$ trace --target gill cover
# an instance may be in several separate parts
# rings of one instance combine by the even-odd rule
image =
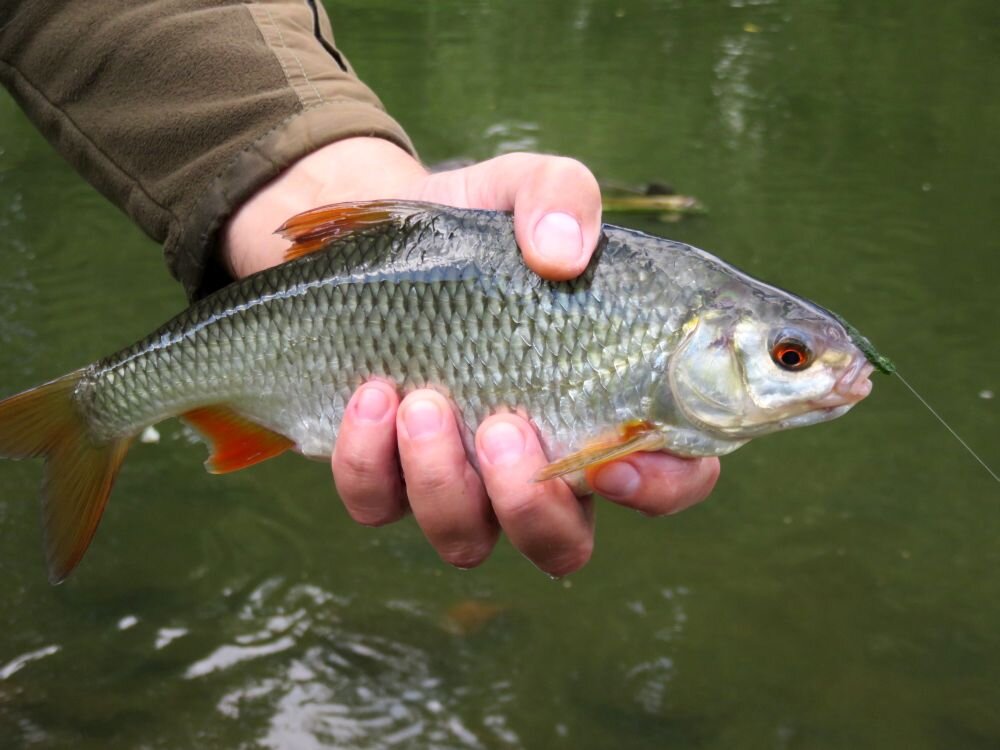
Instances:
[[[731,333],[734,320],[729,313],[712,310],[686,323],[682,344],[672,360],[669,372],[671,386],[676,404],[684,415],[699,425],[708,425],[721,430],[733,429],[739,426],[745,401],[739,364],[733,352]]]
[[[705,311],[687,326],[686,335],[671,364],[670,381],[677,410],[697,428],[720,437],[752,437],[783,429],[827,420],[847,410],[833,411],[827,407],[840,375],[862,355],[843,331],[822,320],[766,321],[763,316],[743,310],[716,310]],[[806,361],[781,360],[787,341],[799,343],[809,355]]]

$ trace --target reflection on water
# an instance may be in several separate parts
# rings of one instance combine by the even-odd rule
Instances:
[[[53,644],[21,655],[16,657],[6,664],[0,667],[0,680],[7,680],[25,666],[31,662],[59,652],[61,647]]]
[[[264,745],[277,748],[338,746],[390,747],[417,740],[421,746],[449,746],[483,747],[480,737],[465,724],[456,709],[462,705],[463,695],[451,696],[444,694],[440,679],[431,674],[427,655],[417,650],[362,636],[341,643],[337,652],[327,652],[318,648],[307,651],[301,659],[291,662],[282,676],[257,681],[223,696],[217,710],[233,719],[255,702],[267,703],[270,723],[261,740]]]
[[[242,630],[184,669],[185,680],[215,679],[227,685],[215,706],[225,719],[245,721],[264,717],[258,740],[262,746],[278,748],[345,747],[394,747],[417,741],[421,747],[489,747],[498,739],[508,745],[522,746],[516,734],[510,729],[502,708],[509,700],[510,683],[501,680],[483,688],[488,701],[481,716],[470,716],[466,703],[482,696],[473,696],[469,686],[457,685],[435,667],[436,657],[421,647],[348,628],[337,612],[349,602],[308,583],[286,587],[280,578],[268,579],[249,593],[237,616]],[[250,663],[263,659],[260,668]]]

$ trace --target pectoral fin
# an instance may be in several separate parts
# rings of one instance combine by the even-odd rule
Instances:
[[[657,430],[645,430],[628,436],[628,430],[623,430],[624,435],[616,441],[603,441],[587,446],[580,450],[545,466],[536,475],[533,481],[540,482],[622,458],[636,452],[661,450],[665,447],[664,436]]]

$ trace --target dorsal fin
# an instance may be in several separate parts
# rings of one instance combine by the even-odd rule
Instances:
[[[391,200],[340,203],[310,210],[294,216],[288,220],[275,232],[293,243],[285,254],[285,261],[296,259],[320,250],[331,242],[352,233],[365,230],[386,222],[398,221],[427,210],[431,205],[413,201]]]

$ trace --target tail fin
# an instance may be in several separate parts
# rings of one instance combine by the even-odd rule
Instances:
[[[0,457],[18,459],[32,457],[45,457],[45,471],[41,494],[46,556],[50,583],[59,583],[75,568],[88,547],[99,523],[115,478],[129,447],[130,436],[99,445],[86,434],[86,426],[71,398],[83,371],[77,371],[59,379],[0,401]]]

